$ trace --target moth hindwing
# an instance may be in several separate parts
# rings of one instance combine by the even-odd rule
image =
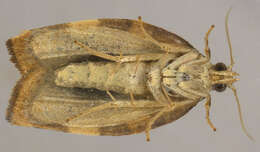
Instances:
[[[186,41],[177,35],[152,25],[145,23],[139,17],[139,20],[115,19],[102,19],[74,22],[29,30],[7,41],[7,46],[12,57],[11,59],[20,71],[22,75],[13,92],[7,114],[7,120],[12,124],[24,126],[30,126],[67,132],[91,135],[108,135],[117,136],[145,132],[149,141],[149,130],[174,121],[183,116],[202,99],[206,98],[207,119],[212,128],[215,129],[209,119],[210,95],[212,88],[217,90],[226,86],[231,87],[236,75],[231,68],[218,70],[219,66],[211,64],[207,40],[210,29],[205,38],[206,42],[205,57]]]

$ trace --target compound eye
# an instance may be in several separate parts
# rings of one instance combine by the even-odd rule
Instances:
[[[226,84],[214,84],[213,86],[213,90],[217,90],[215,91],[220,92],[226,91],[225,90],[227,86]]]
[[[214,69],[217,71],[223,71],[227,70],[227,68],[225,64],[221,62],[220,62],[216,64],[215,63]]]

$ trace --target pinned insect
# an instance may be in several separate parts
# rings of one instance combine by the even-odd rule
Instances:
[[[206,117],[208,123],[212,129],[216,130],[209,117],[211,101],[210,91],[215,90],[221,92],[227,87],[232,89],[237,100],[242,127],[247,136],[252,138],[245,129],[241,114],[236,90],[233,85],[237,80],[238,74],[232,71],[234,63],[227,25],[228,14],[226,20],[226,29],[231,59],[231,63],[227,68],[224,63],[210,64],[210,50],[208,46],[208,37],[214,26],[211,26],[205,37],[205,56],[199,53],[195,48],[182,38],[165,30],[143,22],[140,17],[137,21],[124,19],[103,19],[75,22],[29,30],[16,37],[7,40],[7,46],[14,62],[23,76],[14,89],[7,113],[7,119],[11,124],[56,130],[66,132],[93,135],[109,135],[114,136],[134,134],[146,131],[147,140],[150,140],[149,130],[174,121],[183,116],[201,100],[205,99]]]

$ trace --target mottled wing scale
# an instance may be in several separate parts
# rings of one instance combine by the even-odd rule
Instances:
[[[144,96],[136,97],[136,108],[129,104],[129,96],[120,94],[115,94],[117,101],[111,105],[109,96],[103,91],[91,88],[87,89],[77,88],[64,88],[56,86],[54,82],[54,70],[70,63],[78,63],[90,60],[98,61],[103,59],[88,55],[87,51],[75,44],[74,41],[80,42],[95,50],[112,55],[130,55],[150,53],[165,53],[161,48],[146,38],[141,29],[138,21],[123,19],[101,19],[97,20],[82,21],[45,27],[22,32],[24,33],[7,41],[7,45],[10,53],[12,55],[11,59],[22,74],[22,77],[14,88],[7,114],[7,118],[12,124],[26,126],[30,126],[76,133],[95,135],[119,135],[132,134],[144,131],[147,121],[162,109],[160,105],[154,101],[153,96]],[[186,53],[188,49],[181,48],[193,48],[189,43],[178,36],[155,26],[144,23],[144,30],[156,41],[168,44],[176,49],[176,54],[180,56]],[[167,112],[158,119],[151,128],[158,127],[175,120],[187,113],[197,102],[188,102],[183,102],[176,106],[175,111]],[[70,117],[83,113],[74,119],[67,121]],[[185,103],[185,106],[180,105]]]

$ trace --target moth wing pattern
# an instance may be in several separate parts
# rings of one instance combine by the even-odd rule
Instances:
[[[133,107],[129,102],[123,101],[117,101],[113,103],[100,103],[94,104],[90,102],[87,104],[78,103],[78,104],[73,103],[69,103],[55,102],[55,104],[49,101],[36,100],[34,103],[32,110],[33,116],[38,122],[37,124],[44,122],[43,126],[49,126],[50,128],[56,126],[62,126],[62,131],[67,132],[83,134],[92,135],[110,135],[115,136],[133,134],[139,133],[145,131],[146,126],[150,119],[158,113],[163,107],[148,101],[138,101]],[[191,108],[196,105],[196,102],[187,101],[178,105],[175,111],[167,112],[155,122],[152,128],[158,127],[173,121],[177,119],[187,112]],[[180,105],[185,105],[185,109],[184,107]],[[51,106],[48,104],[52,104]],[[59,107],[58,109],[55,107]]]
[[[155,106],[150,107],[136,108],[128,106],[120,101],[130,100],[123,95],[118,95],[118,103],[116,108],[112,106],[105,107],[102,111],[108,111],[111,116],[121,116],[122,122],[112,121],[105,123],[105,116],[101,114],[95,116],[89,113],[89,118],[96,117],[89,121],[99,121],[99,126],[94,124],[82,126],[77,125],[85,121],[78,122],[78,117],[66,123],[66,119],[74,116],[83,111],[87,111],[95,106],[101,106],[111,100],[104,92],[95,89],[63,88],[59,87],[54,84],[54,71],[58,68],[74,62],[80,62],[99,59],[89,55],[88,52],[74,43],[75,40],[80,42],[95,50],[112,55],[132,55],[150,53],[165,53],[159,46],[145,38],[145,35],[140,28],[140,23],[134,20],[120,19],[99,19],[97,20],[92,20],[68,23],[50,26],[29,30],[16,37],[12,38],[7,41],[7,46],[11,55],[11,59],[22,74],[21,78],[14,89],[7,112],[7,120],[13,124],[18,125],[58,130],[69,132],[98,135],[118,135],[138,133],[144,131],[146,121],[156,114],[160,108]],[[176,49],[176,54],[181,56],[193,47],[186,41],[178,36],[165,30],[149,24],[144,23],[144,30],[154,39],[160,43],[164,43]],[[173,121],[187,113],[197,102],[185,102],[187,109],[180,106],[173,112],[166,112],[162,117],[157,120],[153,126],[157,127]],[[152,105],[153,99],[138,99],[137,107],[144,102]],[[100,110],[93,113],[102,113]],[[178,113],[172,114],[174,112]]]
[[[75,40],[80,42],[98,51],[109,54],[116,55],[120,54],[125,55],[151,53],[165,53],[158,46],[149,40],[145,39],[145,35],[141,29],[139,21],[124,19],[101,19],[97,20],[91,20],[67,23],[49,26],[25,31],[19,36],[12,38],[7,41],[7,46],[12,57],[11,60],[16,64],[18,69],[23,73],[25,73],[36,67],[36,65],[41,66],[48,65],[48,68],[56,68],[57,66],[64,65],[73,61],[86,60],[88,57],[88,52],[74,43]],[[159,42],[168,44],[174,48],[183,48],[181,49],[176,49],[176,53],[182,54],[187,53],[185,48],[193,48],[188,42],[180,37],[161,28],[145,23],[144,24],[144,30],[154,39]]]

